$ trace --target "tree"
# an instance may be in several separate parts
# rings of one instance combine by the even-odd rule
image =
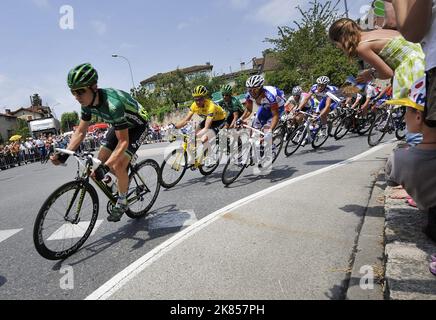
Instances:
[[[72,131],[72,128],[77,125],[79,124],[79,116],[77,112],[75,111],[73,112],[71,112],[63,113],[61,117],[61,130],[64,132]]]
[[[29,137],[31,136],[28,124],[26,120],[19,118],[17,118],[17,128],[15,131],[14,135],[19,135],[23,137],[24,138]]]
[[[311,8],[304,12],[299,6],[297,8],[302,16],[301,21],[293,23],[297,26],[296,30],[288,26],[278,27],[278,39],[266,39],[266,41],[272,43],[275,47],[273,51],[282,64],[282,68],[278,71],[265,74],[268,83],[278,86],[288,92],[296,85],[300,85],[307,91],[315,81],[317,77],[324,75],[328,76],[334,84],[339,85],[343,83],[346,77],[351,74],[356,74],[358,70],[357,63],[351,61],[338,49],[330,42],[328,35],[328,29],[330,25],[340,17],[336,8],[339,1],[333,6],[331,1],[322,4],[317,0],[309,2]]]

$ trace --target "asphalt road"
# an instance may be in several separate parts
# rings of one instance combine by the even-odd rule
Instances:
[[[86,242],[79,252],[62,262],[49,261],[39,256],[34,247],[32,237],[34,220],[44,200],[60,185],[75,178],[76,166],[73,159],[68,159],[68,167],[55,167],[51,165],[32,164],[0,172],[0,299],[83,299],[120,271],[164,241],[192,223],[233,202],[285,180],[293,178],[342,161],[368,150],[367,138],[349,134],[338,142],[331,137],[320,150],[314,152],[310,146],[306,146],[288,159],[282,154],[275,163],[273,171],[268,176],[256,176],[248,168],[231,187],[225,188],[221,181],[222,165],[212,176],[204,177],[197,171],[193,172],[188,170],[180,183],[170,191],[162,189],[149,217],[139,220],[132,220],[125,216],[116,224],[106,221],[106,201],[99,191],[101,223],[94,234]],[[142,147],[139,152],[140,159],[153,158],[160,163],[163,158],[163,151],[167,144],[157,144]],[[167,215],[172,216],[165,222],[158,218]],[[176,220],[179,215],[184,217],[181,222]],[[309,195],[310,200],[316,199],[316,195]],[[274,203],[269,207],[274,211]]]

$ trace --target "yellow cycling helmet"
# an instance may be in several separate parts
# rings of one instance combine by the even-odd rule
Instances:
[[[202,97],[206,97],[208,93],[208,91],[206,87],[202,85],[198,85],[200,86],[196,86],[192,92],[192,96],[195,98]]]

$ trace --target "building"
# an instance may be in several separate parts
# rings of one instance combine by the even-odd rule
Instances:
[[[26,108],[22,107],[12,112],[11,109],[5,109],[5,113],[0,113],[0,134],[4,141],[7,141],[14,133],[17,128],[17,119],[22,119],[28,122],[34,120],[49,118],[53,118],[50,106],[42,106],[42,101],[38,94],[34,94],[34,95],[30,97],[31,104],[32,105]]]
[[[187,80],[191,80],[197,77],[201,76],[205,76],[212,79],[212,71],[213,67],[209,62],[204,65],[200,65],[192,66],[187,68],[179,69],[164,73],[159,73],[155,75],[140,82],[141,86],[151,92],[155,91],[155,86],[156,82],[160,77],[174,73],[180,71],[185,75]]]
[[[0,134],[3,141],[6,142],[14,133],[17,128],[17,117],[7,113],[3,114],[4,113],[0,113]]]
[[[279,70],[280,66],[280,63],[273,53],[267,53],[261,58],[257,58],[255,57],[251,59],[252,68],[248,69],[245,69],[245,63],[241,63],[241,70],[236,72],[222,75],[215,77],[222,80],[227,84],[234,86],[236,84],[236,80],[239,76],[243,75],[248,77],[254,75],[259,74],[265,76],[266,72]]]

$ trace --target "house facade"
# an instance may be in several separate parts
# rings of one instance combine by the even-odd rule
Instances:
[[[162,76],[171,74],[180,71],[185,75],[188,81],[200,76],[205,76],[212,79],[212,71],[213,67],[209,62],[204,65],[200,65],[192,66],[187,68],[179,69],[164,73],[159,73],[140,82],[141,86],[150,92],[153,92],[155,89],[156,81]]]

